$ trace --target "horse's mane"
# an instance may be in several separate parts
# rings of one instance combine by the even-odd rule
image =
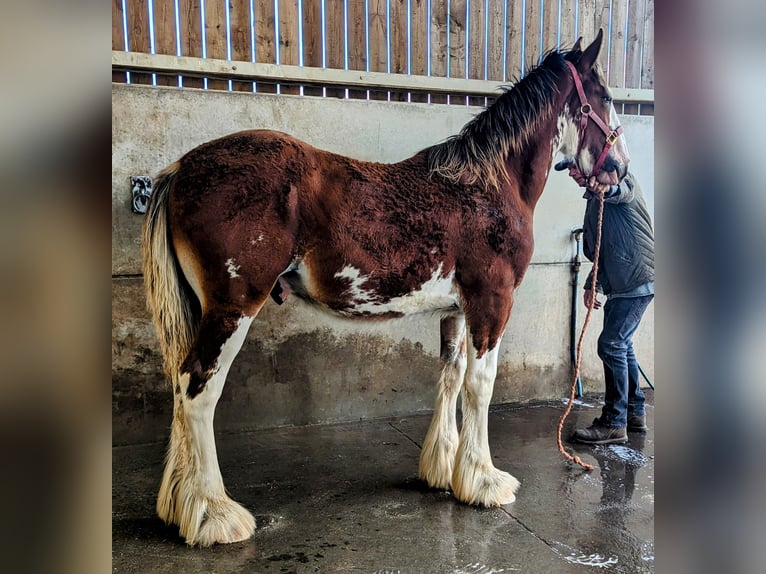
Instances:
[[[518,154],[530,140],[541,123],[549,118],[553,111],[553,97],[557,92],[557,79],[565,68],[564,57],[567,53],[553,50],[545,54],[540,64],[533,68],[521,79],[515,81],[513,85],[502,88],[504,92],[495,102],[465,125],[459,133],[430,148],[428,160],[430,173],[438,175],[456,183],[474,184],[481,181],[485,187],[498,189],[507,176],[504,159],[510,154]]]

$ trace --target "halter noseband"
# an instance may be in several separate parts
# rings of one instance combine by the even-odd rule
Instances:
[[[565,61],[571,72],[577,90],[581,105],[580,112],[580,122],[579,139],[577,155],[579,155],[583,142],[585,131],[589,117],[602,131],[606,137],[605,145],[592,170],[591,175],[596,175],[606,159],[610,149],[616,142],[623,130],[622,126],[618,126],[614,131],[593,111],[592,106],[588,103],[580,77],[575,67],[569,60]]]

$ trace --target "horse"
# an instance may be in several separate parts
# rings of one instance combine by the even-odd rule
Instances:
[[[418,474],[431,488],[450,490],[459,501],[484,507],[513,503],[520,481],[493,465],[488,443],[487,416],[497,369],[499,345],[510,316],[516,289],[522,280],[533,253],[533,213],[557,152],[602,183],[617,184],[627,171],[628,155],[602,72],[596,64],[603,37],[602,31],[584,51],[579,38],[570,51],[551,51],[455,135],[396,164],[369,163],[320,150],[289,135],[267,130],[242,131],[198,146],[159,173],[147,209],[142,240],[143,269],[148,301],[174,397],[173,420],[156,510],[164,522],[176,525],[189,546],[242,541],[254,534],[254,517],[226,493],[216,453],[212,419],[228,373],[253,320],[270,297],[281,304],[292,294],[328,312],[353,319],[379,320],[429,312],[440,316],[440,374],[434,412],[420,456]],[[460,393],[463,418],[459,432],[455,414]]]

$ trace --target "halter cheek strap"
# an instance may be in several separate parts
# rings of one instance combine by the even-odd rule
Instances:
[[[569,60],[565,61],[570,70],[581,103],[580,114],[580,130],[577,156],[581,150],[585,131],[589,118],[599,127],[606,137],[605,145],[592,170],[591,175],[596,175],[606,159],[610,149],[616,142],[623,130],[622,126],[618,126],[615,130],[611,130],[609,126],[595,113],[592,107],[588,102],[586,97],[581,79],[575,67]]]

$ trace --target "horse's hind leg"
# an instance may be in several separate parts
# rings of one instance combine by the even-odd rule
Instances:
[[[211,310],[203,315],[195,342],[180,369],[179,385],[174,390],[174,415],[170,447],[157,505],[158,514],[167,522],[175,523],[188,544],[206,546],[216,543],[231,543],[249,538],[254,533],[254,520],[251,514],[226,494],[218,463],[213,430],[214,410],[222,391],[228,371],[244,340],[255,313],[249,316],[237,311]]]
[[[462,314],[443,318],[440,325],[441,333],[441,349],[440,356],[442,367],[441,375],[439,380],[434,413],[422,447],[419,465],[419,476],[433,488],[450,489],[454,462],[459,439],[456,421],[456,403],[463,381],[466,368],[465,319]]]
[[[470,331],[467,336],[468,356],[468,364],[462,392],[462,406],[463,418],[459,444],[452,479],[452,489],[455,496],[463,502],[488,506],[495,506],[513,502],[519,485],[518,480],[509,474],[494,467],[489,449],[488,434],[488,410],[496,374],[499,348],[499,338],[491,350],[487,351],[479,358]]]

